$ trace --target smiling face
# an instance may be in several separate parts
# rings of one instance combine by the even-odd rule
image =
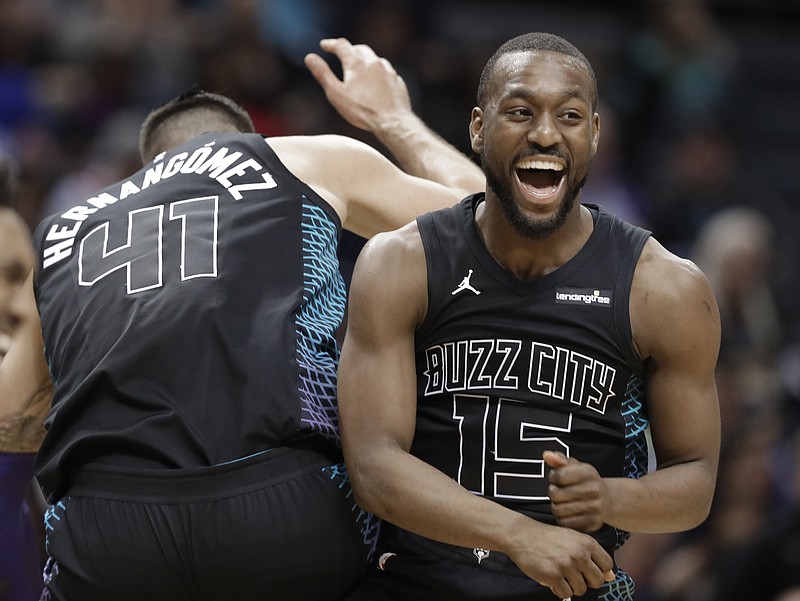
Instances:
[[[484,106],[473,109],[470,129],[473,150],[480,154],[487,181],[487,201],[495,200],[506,219],[520,235],[533,239],[543,239],[562,226],[572,211],[579,193],[586,181],[591,160],[596,151],[599,134],[599,118],[593,108],[596,101],[593,82],[585,66],[575,58],[553,51],[534,50],[513,52],[501,56],[494,67]]]
[[[0,208],[0,362],[4,356],[10,342],[10,337],[17,320],[13,307],[14,298],[34,264],[35,257],[27,227],[21,217],[10,209]]]

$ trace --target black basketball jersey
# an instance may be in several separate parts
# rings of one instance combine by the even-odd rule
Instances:
[[[329,205],[283,166],[264,138],[256,134],[205,134],[167,153],[128,178],[63,213],[46,218],[34,232],[40,263],[35,285],[47,356],[56,388],[45,440],[38,457],[39,480],[48,491],[64,491],[64,475],[76,466],[90,462],[137,467],[173,468],[215,465],[263,451],[312,432],[337,440],[336,379],[338,348],[334,335],[343,318],[346,294],[335,254],[342,223]]]
[[[642,384],[643,364],[633,347],[629,314],[629,296],[634,269],[649,233],[588,204],[595,220],[593,233],[578,254],[554,272],[531,281],[521,281],[500,267],[487,251],[475,227],[475,209],[484,198],[481,194],[468,197],[457,206],[422,216],[417,220],[426,255],[429,304],[426,318],[416,334],[418,401],[416,433],[411,452],[444,472],[469,490],[548,523],[555,523],[549,507],[547,470],[542,458],[543,450],[556,450],[595,466],[603,477],[638,477],[647,470],[646,418]],[[594,534],[607,550],[620,545],[625,534],[606,527]]]

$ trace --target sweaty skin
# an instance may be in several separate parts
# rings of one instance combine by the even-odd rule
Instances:
[[[634,272],[630,302],[633,341],[645,363],[649,413],[659,469],[639,479],[601,478],[586,458],[547,453],[543,457],[551,468],[550,498],[558,526],[543,524],[466,490],[449,477],[409,453],[414,438],[417,400],[414,335],[426,314],[428,284],[424,251],[416,223],[375,237],[363,249],[354,272],[350,294],[350,316],[340,364],[339,397],[343,447],[358,503],[365,509],[405,529],[431,539],[465,547],[491,549],[506,553],[524,572],[562,598],[580,595],[612,578],[612,559],[589,534],[604,523],[634,532],[674,532],[696,527],[707,517],[715,484],[719,444],[719,417],[714,375],[720,335],[719,314],[707,280],[693,264],[675,256],[653,239],[648,240]],[[550,274],[575,256],[590,236],[594,225],[589,210],[579,204],[579,193],[600,139],[600,117],[593,111],[596,100],[588,73],[576,60],[551,51],[525,51],[502,56],[495,67],[488,100],[472,112],[470,131],[473,150],[481,155],[487,178],[486,200],[479,207],[474,224],[495,262],[522,281]],[[523,172],[534,167],[558,172],[543,184]]]

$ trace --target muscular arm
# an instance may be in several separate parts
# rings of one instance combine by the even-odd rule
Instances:
[[[714,493],[720,444],[720,419],[714,375],[720,340],[720,322],[716,303],[706,278],[692,263],[675,257],[654,240],[650,240],[637,267],[631,298],[631,315],[635,342],[646,361],[646,391],[657,469],[638,480],[626,478],[608,478],[600,480],[587,464],[551,455],[547,458],[549,465],[556,466],[551,475],[551,501],[560,524],[586,531],[596,529],[603,522],[628,531],[650,533],[681,531],[695,527],[706,519]]]
[[[14,334],[9,352],[0,364],[0,451],[11,452],[36,452],[44,435],[44,420],[49,410],[52,397],[52,385],[44,358],[40,324],[35,304],[31,274],[26,281],[17,301],[19,307],[20,323]]]
[[[269,144],[294,175],[305,182],[330,203],[340,216],[345,228],[367,239],[379,232],[395,229],[408,223],[421,214],[456,204],[462,197],[459,192],[428,180],[409,175],[372,147],[349,137],[337,135],[270,137]]]
[[[320,44],[322,49],[337,56],[343,67],[343,79],[339,80],[324,60],[318,55],[312,53],[306,56],[305,63],[322,87],[329,102],[347,121],[356,127],[371,132],[391,153],[406,172],[454,188],[463,196],[485,190],[485,178],[479,167],[470,159],[444,140],[426,125],[413,111],[405,83],[386,59],[378,57],[370,47],[362,44],[354,45],[344,38],[322,40]]]
[[[612,565],[611,559],[593,538],[573,530],[543,524],[470,492],[443,473],[409,454],[415,431],[416,407],[416,380],[414,354],[414,332],[425,312],[427,300],[426,267],[416,224],[411,223],[397,232],[375,236],[364,248],[357,263],[350,292],[350,316],[339,369],[339,399],[343,447],[357,502],[364,508],[401,527],[432,539],[466,547],[478,547],[505,552],[529,575],[564,598],[601,585]]]

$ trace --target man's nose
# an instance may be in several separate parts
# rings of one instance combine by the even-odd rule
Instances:
[[[561,139],[561,135],[556,117],[550,113],[542,112],[533,119],[531,127],[528,134],[528,139],[533,145],[537,145],[546,148],[551,147],[558,143]]]

